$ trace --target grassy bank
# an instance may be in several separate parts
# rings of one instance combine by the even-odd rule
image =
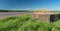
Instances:
[[[60,31],[59,28],[60,30],[60,22],[59,24],[60,21],[57,21],[53,23],[44,22],[39,20],[37,20],[34,18],[33,18],[29,15],[22,15],[24,16],[19,16],[9,17],[5,19],[1,20],[0,21],[0,31]]]

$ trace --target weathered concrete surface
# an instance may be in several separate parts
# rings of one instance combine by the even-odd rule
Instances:
[[[48,14],[36,14],[38,15],[34,14],[31,16],[34,17],[40,20],[47,22],[49,22],[50,18],[50,15]]]
[[[60,14],[52,14],[54,15],[50,15],[50,22],[54,22],[55,21],[60,20]]]

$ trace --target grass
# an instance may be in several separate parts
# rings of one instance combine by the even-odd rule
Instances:
[[[55,21],[57,22],[51,23],[46,22],[39,20],[35,20],[37,19],[30,17],[32,16],[25,14],[27,15],[19,16],[9,17],[5,19],[1,20],[0,21],[0,31],[60,31],[60,21]]]

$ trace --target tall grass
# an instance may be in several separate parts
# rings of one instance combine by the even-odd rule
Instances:
[[[57,21],[53,23],[53,26],[52,31],[60,31],[60,20],[57,20]]]
[[[54,22],[53,24],[51,23],[45,22],[40,20],[36,20],[36,19],[31,17],[31,15],[26,15],[28,14],[21,16],[16,16],[5,18],[7,19],[0,20],[0,31],[60,31],[59,28],[60,30],[60,22],[59,24],[60,21]]]

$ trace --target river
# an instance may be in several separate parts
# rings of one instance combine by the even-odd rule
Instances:
[[[11,16],[19,16],[23,14],[27,14],[31,12],[0,12],[0,19],[5,18]]]

